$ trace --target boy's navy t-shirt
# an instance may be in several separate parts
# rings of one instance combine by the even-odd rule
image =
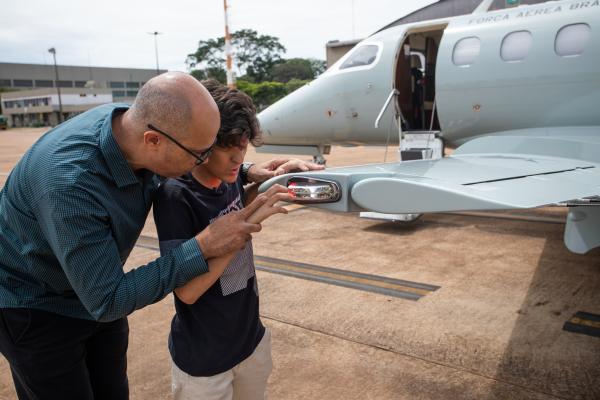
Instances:
[[[212,376],[229,370],[252,354],[263,336],[264,328],[259,317],[259,302],[251,242],[248,242],[226,268],[222,276],[192,305],[185,304],[174,295],[176,312],[172,321],[169,339],[169,350],[174,363],[183,371],[193,376]],[[180,178],[166,180],[161,186],[154,204],[154,217],[159,237],[161,253],[165,254],[196,235],[218,217],[243,208],[243,187],[240,179],[232,184],[222,183],[218,189],[207,188],[194,179],[190,173]]]

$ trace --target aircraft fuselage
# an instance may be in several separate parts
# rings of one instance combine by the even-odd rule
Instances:
[[[261,112],[259,116],[267,145],[381,144],[398,142],[398,115],[402,114],[403,130],[434,128],[448,145],[459,145],[472,138],[518,129],[570,126],[600,126],[600,72],[600,0],[588,1],[568,0],[396,26],[378,32],[361,42],[318,78]],[[390,93],[394,88],[398,93],[392,105],[383,112],[379,127],[375,128],[374,123]],[[416,96],[415,72],[424,76],[422,97]],[[424,55],[426,66],[421,63],[409,50]]]

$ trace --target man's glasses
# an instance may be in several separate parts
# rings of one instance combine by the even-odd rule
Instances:
[[[155,131],[165,136],[179,147],[191,155],[196,159],[195,165],[197,166],[203,163],[211,154],[216,143],[216,138],[212,145],[198,154],[188,148],[182,144],[170,135],[163,131],[150,124],[146,126],[151,130]]]

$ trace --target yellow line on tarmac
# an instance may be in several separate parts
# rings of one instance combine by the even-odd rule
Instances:
[[[365,278],[358,277],[324,271],[308,269],[287,264],[270,262],[271,261],[258,260],[257,264],[284,270],[297,272],[340,280],[373,286],[393,290],[415,293],[415,294],[424,295],[431,293],[430,290],[415,288],[402,285]]]
[[[577,317],[573,317],[568,321],[571,323],[576,324],[581,326],[585,326],[600,329],[600,322],[598,321],[592,321]]]

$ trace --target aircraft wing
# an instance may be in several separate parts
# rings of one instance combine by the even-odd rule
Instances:
[[[515,209],[540,207],[600,195],[600,141],[593,137],[582,137],[566,139],[519,137],[480,137],[460,147],[452,156],[436,160],[423,160],[333,168],[317,172],[289,174],[274,178],[261,186],[261,191],[275,183],[287,185],[290,179],[301,177],[337,182],[341,193],[340,199],[333,203],[318,204],[320,207],[338,211],[354,211],[365,210],[386,213],[420,213],[450,211]]]
[[[335,211],[371,211],[394,214],[476,210],[494,210],[532,208],[562,203],[585,204],[585,199],[600,196],[600,136],[567,137],[492,136],[475,139],[458,148],[452,156],[436,160],[422,160],[335,168],[307,173],[286,174],[267,181],[261,187],[261,191],[276,183],[287,185],[296,182],[332,182],[339,192],[337,201],[317,204],[319,207]]]

